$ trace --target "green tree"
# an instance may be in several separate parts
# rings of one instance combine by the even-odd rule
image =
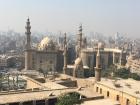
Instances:
[[[112,77],[113,75],[111,74],[115,74],[114,73],[117,69],[118,68],[114,65],[110,65],[107,69],[102,71],[102,76],[105,77]]]
[[[140,75],[139,75],[136,73],[131,73],[129,68],[124,68],[116,69],[118,68],[114,65],[110,65],[108,69],[107,70],[103,70],[102,72],[102,76],[104,77],[111,78],[116,78],[117,77],[125,79],[132,78],[135,80],[140,80]]]
[[[135,73],[131,73],[130,77],[136,80],[140,80],[140,76],[139,75]]]
[[[81,103],[80,96],[79,94],[74,92],[74,93],[65,94],[61,95],[58,99],[58,103],[57,101],[56,105],[73,105],[80,104]]]
[[[128,79],[130,76],[130,70],[125,68],[121,68],[117,70],[116,70],[114,74],[115,74],[116,77],[119,77],[124,79]]]
[[[39,72],[43,74],[44,78],[47,78],[48,72],[47,70],[42,70],[44,69],[39,68]]]

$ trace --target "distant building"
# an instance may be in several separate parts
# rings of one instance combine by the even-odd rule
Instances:
[[[8,66],[8,61],[7,58],[8,60],[7,56],[3,55],[1,55],[0,58],[0,68],[2,69]]]
[[[136,73],[140,75],[140,58],[137,57],[133,55],[130,55],[127,60],[126,67],[129,68],[132,73]]]

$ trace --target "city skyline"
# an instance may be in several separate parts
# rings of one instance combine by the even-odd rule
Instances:
[[[99,0],[73,0],[69,1],[63,0],[53,0],[55,1],[49,0],[41,0],[37,1],[29,0],[31,1],[25,0],[12,0],[14,1],[6,0],[1,0],[0,9],[1,14],[0,15],[1,19],[0,20],[0,30],[5,30],[12,29],[18,32],[24,32],[25,22],[28,17],[29,16],[31,20],[32,30],[32,31],[36,31],[43,32],[41,31],[58,32],[60,31],[65,32],[70,32],[74,33],[77,32],[77,25],[78,27],[81,22],[83,25],[85,34],[88,32],[98,32],[102,33],[106,35],[112,35],[116,33],[116,32],[125,33],[130,37],[139,37],[140,32],[139,30],[140,22],[139,17],[140,19],[139,9],[140,11],[140,1],[138,0],[105,0],[107,1]]]

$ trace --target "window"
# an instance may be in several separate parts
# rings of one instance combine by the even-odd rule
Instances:
[[[117,95],[116,98],[117,101],[119,101],[119,95]]]
[[[102,88],[100,88],[100,94],[102,94]]]
[[[98,92],[98,87],[96,87],[96,92]]]
[[[109,97],[109,91],[107,91],[107,97]]]
[[[126,105],[130,105],[130,100],[128,98],[126,101]]]
[[[50,61],[50,65],[51,64],[54,62]]]

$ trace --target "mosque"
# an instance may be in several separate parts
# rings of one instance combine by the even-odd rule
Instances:
[[[65,34],[63,40],[64,38],[64,48],[65,49],[61,50],[57,47],[56,46],[55,42],[51,39],[47,37],[44,38],[38,45],[37,49],[32,49],[31,44],[31,32],[30,30],[31,28],[29,19],[27,19],[26,26],[26,33],[25,31],[26,37],[25,56],[25,70],[42,70],[48,72],[54,73],[55,72],[62,72],[65,74],[70,75],[74,77],[80,78],[93,77],[96,72],[99,76],[100,78],[101,67],[103,71],[104,70],[110,66],[112,64],[118,64],[122,66],[125,65],[126,61],[126,52],[125,52],[121,49],[117,49],[105,48],[105,45],[102,43],[98,43],[98,45],[93,47],[94,48],[88,48],[86,38],[83,38],[82,28],[82,24],[79,28],[79,32],[77,36],[77,44],[75,48],[76,52],[76,56],[75,63],[73,64],[68,64],[67,59],[69,55],[68,54],[68,48],[66,32]]]
[[[82,24],[79,28],[79,32],[77,36],[78,36],[77,40],[77,44],[75,49],[76,51],[76,57],[75,64],[71,65],[67,64],[67,60],[66,60],[67,55],[65,50],[64,57],[64,73],[68,75],[70,75],[74,77],[81,78],[93,77],[95,74],[95,78],[97,76],[99,80],[99,78],[101,74],[101,67],[102,69],[102,70],[106,70],[109,66],[113,64],[123,66],[126,64],[126,53],[123,49],[109,48],[105,48],[105,45],[102,43],[101,42],[99,43],[95,46],[92,47],[94,48],[89,48],[87,47],[87,43],[86,38],[83,38],[82,28]],[[68,45],[65,43],[65,47],[66,46]],[[66,38],[65,39],[64,37],[65,41],[66,42]],[[98,76],[96,75],[97,73],[98,75]]]
[[[59,72],[56,70],[62,70],[63,68],[63,52],[57,48],[55,42],[51,39],[47,37],[44,38],[39,44],[37,49],[32,49],[31,44],[31,33],[30,28],[31,30],[30,21],[31,20],[27,19],[26,26],[26,30],[25,35],[26,33],[26,38],[25,55],[25,70],[42,70],[53,73],[55,72]]]

